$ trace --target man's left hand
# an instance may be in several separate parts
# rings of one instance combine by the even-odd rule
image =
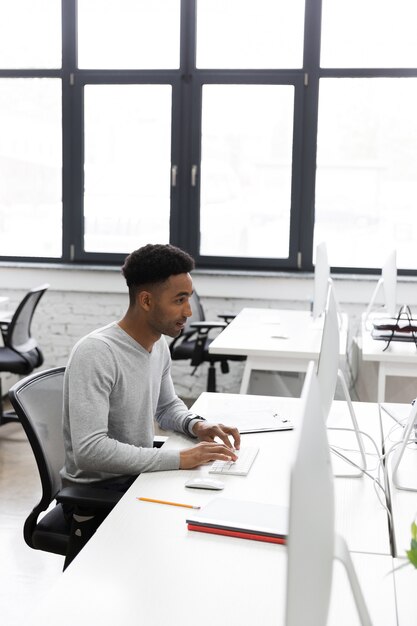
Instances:
[[[213,424],[206,421],[197,421],[193,428],[194,435],[201,441],[214,442],[218,437],[228,448],[240,449],[240,435],[238,429],[220,424]],[[231,444],[230,435],[233,439],[234,445]]]

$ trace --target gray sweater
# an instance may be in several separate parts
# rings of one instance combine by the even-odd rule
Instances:
[[[163,336],[155,343],[151,354],[114,322],[82,338],[73,349],[66,369],[64,385],[63,427],[66,456],[65,465],[61,472],[63,478],[72,481],[85,483],[114,477],[120,475],[136,475],[142,472],[175,469],[179,469],[179,451],[153,448],[154,417],[163,429],[179,431],[191,435],[195,421],[186,406],[175,394],[170,372],[171,360],[167,344]]]

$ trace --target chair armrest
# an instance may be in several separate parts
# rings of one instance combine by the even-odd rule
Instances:
[[[89,487],[81,485],[65,487],[56,494],[56,498],[57,502],[88,508],[110,510],[115,506],[124,494],[124,493],[111,490]]]
[[[164,444],[168,438],[168,436],[160,435],[155,435],[153,442],[153,447],[156,448],[161,448]]]
[[[223,328],[223,329],[227,327],[227,323],[225,322],[211,321],[201,321],[197,322],[191,322],[190,327],[194,328],[197,330],[205,330],[205,329],[209,330],[215,328]]]
[[[226,324],[228,324],[235,318],[237,314],[236,313],[226,312],[225,313],[219,314],[218,315],[219,318],[223,319]]]

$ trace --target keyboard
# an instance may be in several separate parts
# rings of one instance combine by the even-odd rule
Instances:
[[[247,476],[260,448],[254,447],[244,447],[235,452],[238,456],[237,461],[214,461],[209,469],[209,473],[215,474]]]

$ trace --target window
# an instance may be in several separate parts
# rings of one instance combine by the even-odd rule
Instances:
[[[201,234],[200,251],[201,256],[288,258],[290,234],[292,153],[292,126],[294,103],[294,87],[290,85],[204,85],[202,103],[200,225]]]
[[[412,0],[400,0],[394,4],[387,0],[323,0],[323,11],[318,106],[317,159],[315,204],[315,242],[326,240],[332,265],[349,268],[380,268],[388,250],[397,249],[397,264],[404,270],[417,270],[414,248],[416,232],[414,209],[417,193],[417,125],[415,117],[417,102],[417,55],[413,25],[417,17],[417,4]]]
[[[86,252],[125,253],[151,241],[169,243],[170,184],[171,87],[166,85],[87,85],[84,90],[84,246]]]
[[[386,248],[397,248],[399,268],[406,272],[417,272],[413,244],[415,237],[414,205],[417,192],[417,55],[413,30],[417,15],[415,0],[411,0],[271,0],[0,0],[0,251],[3,259],[120,264],[128,252],[148,242],[172,242],[193,254],[200,268],[312,270],[315,245],[327,241],[330,262],[335,271],[381,268]]]

